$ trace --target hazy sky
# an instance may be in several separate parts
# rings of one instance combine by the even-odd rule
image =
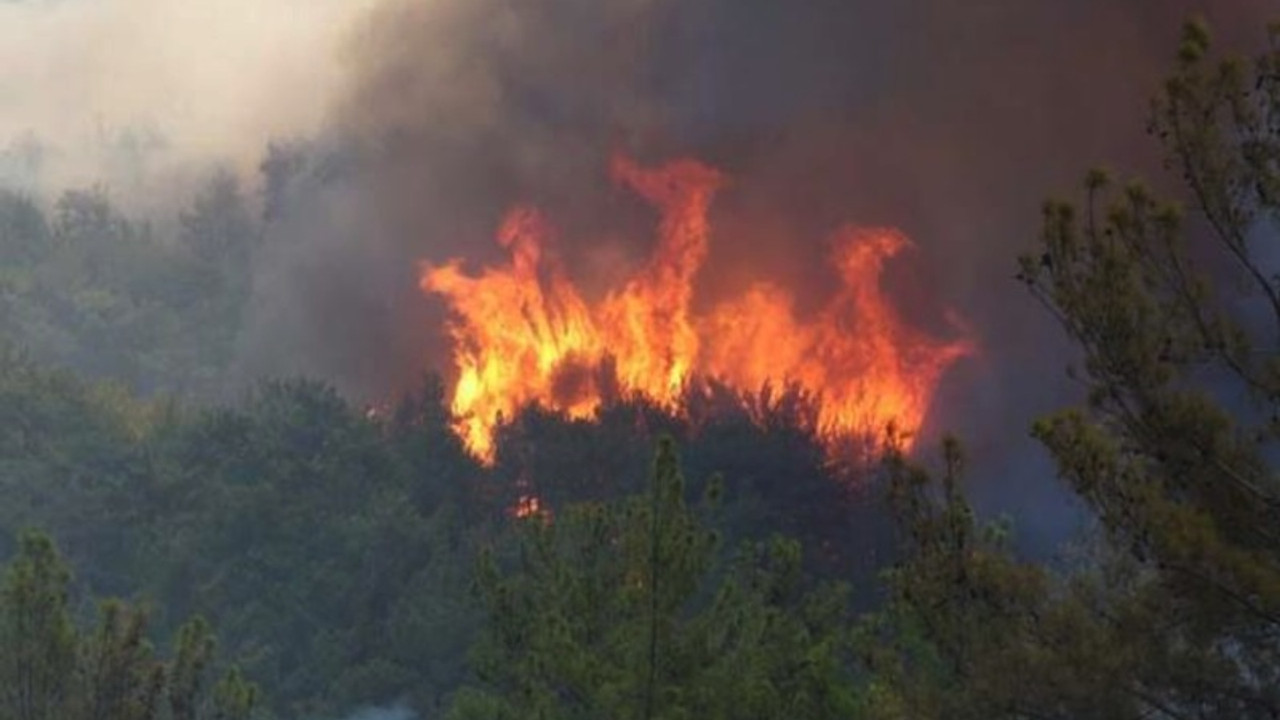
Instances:
[[[127,130],[158,135],[167,147],[159,168],[167,164],[217,161],[252,167],[270,137],[315,133],[320,129],[340,79],[342,49],[371,0],[9,0],[0,6],[0,150],[32,132],[52,151],[45,178],[55,184],[83,182],[102,172],[104,148]]]

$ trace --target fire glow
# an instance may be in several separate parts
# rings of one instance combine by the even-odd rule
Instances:
[[[924,421],[941,374],[954,362],[974,350],[969,340],[938,340],[904,323],[881,289],[880,276],[884,263],[911,245],[897,230],[844,227],[834,235],[832,259],[841,281],[839,289],[812,318],[797,318],[792,293],[774,284],[759,281],[743,294],[697,316],[692,309],[695,279],[706,257],[710,235],[708,210],[725,177],[718,171],[694,160],[678,160],[652,170],[618,156],[611,166],[613,180],[635,192],[659,211],[657,248],[647,262],[598,303],[589,303],[558,265],[542,254],[554,235],[552,224],[535,208],[519,205],[508,212],[496,239],[510,254],[510,263],[468,275],[459,259],[421,268],[421,289],[444,297],[452,313],[450,325],[457,375],[450,402],[460,435],[479,458],[492,460],[495,427],[535,402],[575,418],[590,418],[605,400],[604,377],[619,394],[640,396],[675,411],[689,382],[710,377],[746,394],[767,387],[796,386],[817,402],[817,432],[829,439],[880,434],[892,427],[907,446]]]

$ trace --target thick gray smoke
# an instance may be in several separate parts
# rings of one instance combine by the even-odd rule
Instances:
[[[1174,55],[1180,23],[1194,12],[1208,17],[1225,45],[1258,46],[1272,5],[1268,0],[1207,1],[1005,0],[984,3],[742,0],[382,0],[351,44],[349,79],[323,148],[313,148],[290,179],[258,280],[260,313],[245,338],[246,374],[300,369],[335,378],[351,393],[375,396],[401,388],[425,367],[445,367],[441,308],[416,290],[417,262],[461,254],[479,263],[499,257],[490,235],[504,208],[516,201],[536,201],[561,224],[564,259],[590,289],[598,289],[645,252],[647,210],[605,180],[605,160],[618,148],[649,160],[689,153],[721,166],[735,179],[715,206],[716,236],[701,286],[710,298],[762,275],[822,294],[826,234],[842,222],[898,226],[923,249],[891,272],[890,282],[924,323],[950,305],[970,321],[983,348],[981,357],[956,370],[943,388],[934,425],[966,438],[978,473],[1006,479],[991,485],[993,508],[1045,503],[1046,482],[1019,476],[1046,472],[1025,432],[1029,419],[1072,398],[1068,384],[1043,381],[1058,374],[1067,350],[1056,328],[1012,280],[1015,255],[1035,240],[1041,200],[1073,191],[1086,168],[1098,162],[1149,175],[1160,173],[1159,151],[1144,133],[1146,104]]]
[[[649,161],[689,153],[721,167],[734,179],[715,205],[713,247],[699,285],[704,303],[762,277],[804,289],[803,305],[817,301],[832,282],[823,262],[828,233],[843,222],[900,227],[922,250],[893,267],[887,280],[918,323],[936,323],[947,306],[969,320],[983,351],[956,370],[943,387],[933,425],[968,440],[977,474],[1010,479],[989,485],[1009,510],[1037,498],[1044,481],[1020,483],[1020,472],[1043,474],[1025,430],[1029,419],[1070,399],[1071,387],[1042,380],[1057,375],[1066,351],[1058,331],[1012,280],[1015,255],[1034,241],[1043,197],[1071,191],[1086,167],[1099,162],[1151,175],[1161,171],[1157,149],[1143,133],[1147,103],[1174,54],[1179,24],[1192,12],[1207,15],[1224,45],[1257,46],[1275,0],[995,0],[987,2],[856,0],[234,0],[8,0],[0,6],[0,155],[0,184],[18,177],[56,187],[108,177],[118,198],[140,207],[173,197],[174,178],[199,164],[224,161],[260,183],[268,224],[236,370],[241,379],[301,372],[331,380],[356,399],[381,399],[408,388],[423,370],[448,368],[441,306],[417,290],[418,262],[462,255],[480,264],[501,257],[490,236],[504,209],[518,200],[538,203],[560,224],[563,259],[589,292],[599,292],[647,251],[651,214],[642,204],[606,181],[606,157],[619,149]],[[288,139],[263,156],[269,137]]]

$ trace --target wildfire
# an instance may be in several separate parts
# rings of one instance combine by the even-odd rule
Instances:
[[[529,495],[523,495],[518,498],[510,514],[517,518],[524,519],[540,517],[545,517],[548,512],[543,509],[541,501],[537,496]]]
[[[605,382],[625,394],[638,394],[674,410],[687,384],[698,377],[715,378],[744,392],[793,383],[818,400],[818,431],[830,438],[879,433],[892,425],[908,444],[924,420],[943,370],[973,349],[968,340],[941,341],[905,324],[883,293],[878,280],[885,261],[909,247],[909,240],[895,230],[845,227],[835,235],[833,260],[841,279],[841,288],[813,318],[798,318],[789,291],[764,281],[699,317],[691,308],[696,275],[706,257],[710,233],[708,209],[724,178],[718,171],[692,160],[678,160],[656,169],[643,168],[626,158],[613,160],[612,178],[650,202],[660,213],[657,248],[646,264],[597,304],[588,303],[557,264],[543,255],[542,249],[555,238],[552,226],[535,207],[519,206],[509,211],[496,236],[511,257],[510,264],[468,275],[457,258],[443,265],[424,265],[420,283],[424,291],[443,295],[454,313],[449,327],[458,375],[451,402],[458,429],[469,448],[481,458],[492,459],[494,430],[499,422],[534,402],[576,418],[590,417],[603,402]]]

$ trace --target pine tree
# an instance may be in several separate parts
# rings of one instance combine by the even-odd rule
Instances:
[[[1053,453],[1065,479],[1096,512],[1112,541],[1148,575],[1127,597],[1144,599],[1143,610],[1162,618],[1144,662],[1133,669],[1134,688],[1154,710],[1172,716],[1239,718],[1280,716],[1280,483],[1274,456],[1280,436],[1280,285],[1262,243],[1280,216],[1280,27],[1272,28],[1270,49],[1250,64],[1238,59],[1210,61],[1208,29],[1195,22],[1186,25],[1175,71],[1155,101],[1152,128],[1187,183],[1194,206],[1190,223],[1176,204],[1162,201],[1140,183],[1113,192],[1105,173],[1094,171],[1086,180],[1087,201],[1082,213],[1066,203],[1047,203],[1042,252],[1022,260],[1022,277],[1081,348],[1089,406],[1064,412],[1036,424],[1035,433]],[[1201,269],[1209,259],[1237,282],[1215,284]]]
[[[1067,576],[1018,561],[1001,545],[1002,531],[978,525],[959,488],[959,447],[948,443],[942,485],[896,456],[889,461],[893,508],[906,537],[906,556],[890,575],[891,605],[865,628],[863,647],[874,675],[866,706],[874,718],[1280,718],[1280,490],[1275,451],[1280,440],[1280,283],[1259,241],[1280,217],[1280,28],[1273,29],[1271,48],[1250,65],[1238,60],[1210,62],[1208,33],[1201,23],[1188,24],[1175,71],[1154,103],[1151,128],[1188,184],[1195,214],[1190,223],[1181,209],[1136,183],[1115,191],[1103,171],[1088,174],[1084,210],[1059,201],[1046,204],[1042,248],[1022,260],[1020,277],[1061,323],[1081,350],[1082,368],[1071,373],[1089,389],[1087,404],[1039,421],[1033,432],[1051,451],[1063,477],[1099,518],[1102,534]],[[1215,285],[1201,269],[1216,256],[1219,280],[1227,266],[1239,282]]]
[[[846,596],[838,589],[802,593],[799,581],[799,548],[794,542],[779,540],[745,549],[731,567],[717,570],[718,537],[685,501],[686,490],[672,441],[659,442],[649,493],[614,504],[583,504],[524,520],[518,546],[507,566],[505,557],[490,552],[482,562],[477,583],[490,617],[473,662],[478,686],[461,690],[451,709],[451,718],[608,718],[643,720],[663,718],[845,717],[852,707],[852,679],[846,676]],[[720,483],[708,485],[709,507],[713,507]]]
[[[149,720],[156,716],[158,700],[165,681],[164,664],[156,658],[146,638],[147,614],[114,599],[100,605],[98,628],[81,643],[77,688],[70,709],[80,717],[98,720]]]
[[[0,595],[0,716],[8,720],[58,720],[62,718],[76,663],[77,636],[68,609],[68,587],[70,572],[60,559],[51,539],[39,533],[28,533],[21,536],[17,556],[8,569]]]
[[[176,658],[169,663],[156,656],[147,638],[147,612],[115,599],[100,603],[98,624],[90,634],[77,634],[69,610],[70,573],[49,536],[31,531],[22,536],[17,556],[9,566],[0,595],[0,720],[248,720],[256,702],[256,690],[233,666],[213,688],[206,687],[213,660],[214,641],[211,628],[200,618],[189,622],[180,630]]]

